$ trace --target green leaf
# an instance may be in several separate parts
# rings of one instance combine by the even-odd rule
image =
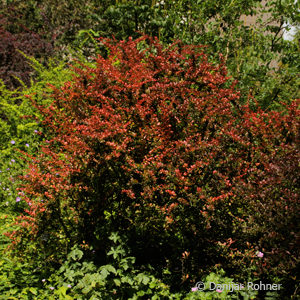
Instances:
[[[105,268],[103,268],[100,273],[102,278],[105,279],[106,279],[109,274],[108,270]]]
[[[78,249],[74,249],[74,251],[73,249],[69,255],[72,259],[76,261],[76,260],[80,260],[83,256],[83,252],[82,251]]]
[[[109,238],[111,240],[115,243],[117,243],[120,239],[120,235],[119,237],[118,233],[112,233]]]
[[[29,289],[29,290],[32,294],[37,295],[37,289],[32,287],[30,288]]]
[[[119,279],[115,279],[113,280],[116,286],[120,287],[121,285],[121,280]]]
[[[106,270],[111,273],[117,274],[117,272],[114,266],[110,265],[106,265]]]
[[[146,285],[150,282],[150,278],[148,276],[144,276],[142,280],[142,282],[145,286]]]

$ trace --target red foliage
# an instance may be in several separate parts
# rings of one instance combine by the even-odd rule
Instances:
[[[5,29],[5,22],[0,21],[0,38],[1,42],[0,47],[0,77],[8,88],[12,89],[22,86],[18,79],[21,79],[25,85],[30,85],[30,80],[34,71],[27,59],[19,52],[21,51],[26,54],[34,57],[43,62],[48,55],[52,54],[52,48],[51,44],[42,39],[38,34],[23,28],[21,32],[13,33]]]
[[[266,268],[278,268],[273,258],[281,251],[285,260],[291,262],[284,252],[290,249],[296,254],[295,240],[299,229],[296,223],[297,195],[294,163],[298,160],[297,144],[298,106],[296,101],[282,113],[237,105],[239,94],[230,82],[223,64],[216,66],[209,63],[202,47],[176,44],[164,49],[158,41],[145,38],[119,42],[101,39],[101,43],[108,50],[105,56],[98,56],[94,67],[86,66],[75,68],[77,76],[59,90],[54,90],[53,103],[49,108],[39,107],[44,116],[44,123],[53,136],[30,167],[23,190],[30,205],[21,220],[29,225],[31,239],[35,240],[48,233],[48,246],[61,244],[62,236],[69,244],[84,241],[99,248],[105,239],[105,232],[109,230],[125,231],[135,246],[135,255],[160,260],[161,268],[165,263],[164,259],[171,261],[167,267],[177,269],[184,251],[191,253],[186,261],[186,272],[197,273],[225,260],[228,266],[240,267],[240,273],[255,255],[256,250],[264,251]],[[17,234],[24,239],[22,228]],[[293,226],[293,233],[285,230]],[[155,250],[158,257],[152,257]]]

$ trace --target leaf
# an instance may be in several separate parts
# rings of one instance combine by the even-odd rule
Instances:
[[[103,268],[100,273],[103,279],[106,279],[109,274],[108,270],[105,268]]]
[[[150,288],[153,289],[156,287],[156,282],[152,281],[149,285]]]
[[[149,277],[145,275],[146,276],[144,276],[142,281],[144,285],[146,285],[150,282],[150,278]]]
[[[119,279],[115,279],[113,280],[116,286],[120,287],[121,285],[121,280]]]
[[[74,261],[80,260],[83,256],[83,252],[82,251],[78,249],[74,249],[74,251],[73,249],[69,255]]]
[[[37,295],[37,289],[32,287],[30,288],[29,289],[29,290],[32,294]]]
[[[117,243],[120,239],[120,235],[119,237],[118,233],[114,232],[116,233],[112,233],[109,238],[111,240],[115,243]]]
[[[117,272],[114,266],[110,265],[106,265],[105,267],[107,271],[112,273],[117,274]]]

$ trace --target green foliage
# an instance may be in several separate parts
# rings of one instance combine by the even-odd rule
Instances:
[[[1,294],[0,299],[77,299],[140,299],[146,297],[153,299],[181,299],[180,294],[172,294],[167,286],[153,276],[134,268],[135,257],[129,257],[125,250],[125,246],[119,236],[115,232],[110,238],[113,242],[111,249],[107,254],[111,259],[109,264],[98,267],[91,261],[84,260],[84,253],[80,247],[75,246],[69,254],[67,259],[57,271],[54,271],[52,275],[46,277],[41,268],[34,269],[32,264],[25,264],[6,258],[0,259],[0,290]]]
[[[216,272],[212,272],[203,279],[204,289],[197,289],[202,287],[199,281],[192,290],[180,293],[172,293],[169,287],[156,278],[148,272],[142,272],[135,268],[135,258],[128,256],[127,248],[125,243],[117,233],[112,233],[110,237],[112,244],[111,249],[107,254],[110,263],[99,267],[94,263],[86,258],[87,252],[93,253],[75,245],[68,255],[66,260],[59,269],[47,274],[43,273],[43,269],[38,267],[34,268],[32,264],[27,264],[21,263],[11,257],[7,256],[0,259],[0,290],[1,294],[0,299],[33,299],[37,300],[48,299],[56,300],[113,299],[135,300],[142,299],[171,299],[198,300],[203,299],[242,299],[246,300],[255,299],[258,295],[257,291],[248,290],[240,284],[235,283],[233,279],[225,276],[225,272],[221,269]],[[269,300],[274,299],[278,299],[276,292],[267,292],[263,299]]]
[[[246,300],[251,299],[256,299],[258,292],[251,290],[247,290],[243,284],[236,283],[233,279],[225,276],[225,271],[221,269],[216,273],[213,272],[206,276],[203,281],[197,283],[190,293],[184,299],[192,300],[196,300],[225,299],[242,299]]]
[[[92,35],[80,33],[76,44],[81,45],[80,49],[88,55],[94,53],[97,48],[93,45],[92,38],[101,36],[108,37],[114,36],[118,39],[125,39],[130,36],[138,37],[140,32],[159,37],[163,43],[168,44],[179,38],[183,43],[207,45],[211,60],[218,61],[219,52],[223,54],[230,74],[233,78],[238,80],[238,87],[242,92],[240,101],[244,103],[253,96],[264,109],[278,107],[280,101],[288,102],[292,99],[299,97],[299,55],[299,44],[296,40],[292,42],[284,41],[282,37],[287,20],[292,20],[291,23],[295,25],[299,24],[299,18],[295,13],[297,6],[294,0],[280,1],[266,1],[263,6],[258,0],[231,1],[186,1],[145,1],[122,1],[113,3],[107,8],[103,7],[103,14],[94,15],[94,24],[90,27],[93,33]],[[252,18],[252,22],[244,22],[248,18]]]
[[[37,74],[37,81],[32,83],[31,87],[28,88],[24,85],[22,90],[16,90],[14,91],[8,90],[4,84],[0,81],[0,183],[0,209],[8,208],[15,211],[20,211],[25,208],[25,203],[17,200],[22,197],[16,189],[19,183],[18,176],[23,174],[23,170],[26,164],[24,161],[24,156],[20,151],[24,152],[30,156],[37,152],[39,144],[45,137],[45,133],[46,129],[43,129],[40,118],[40,114],[37,109],[33,106],[31,98],[38,104],[48,105],[51,101],[49,98],[52,91],[49,84],[59,87],[62,83],[71,78],[71,71],[66,68],[64,64],[57,64],[51,61],[49,67],[42,66],[38,61],[23,54],[31,63]]]
[[[60,294],[63,287],[70,287],[68,294],[73,299],[139,299],[142,297],[153,297],[150,299],[179,299],[179,295],[171,294],[168,287],[153,276],[143,272],[140,272],[134,268],[135,258],[127,256],[124,245],[117,234],[113,233],[110,237],[113,243],[111,249],[107,254],[111,263],[104,265],[100,267],[96,267],[93,263],[82,260],[84,253],[76,247],[71,251],[66,262],[64,263],[55,276],[51,276],[47,281],[48,284],[56,288],[55,294]]]
[[[184,0],[179,1],[163,0],[142,0],[104,1],[90,0],[83,2],[76,0],[69,1],[43,0],[38,2],[30,0],[25,2],[18,0],[12,2],[8,1],[0,11],[5,17],[4,26],[10,33],[18,33],[19,28],[25,27],[42,36],[47,41],[56,46],[58,56],[66,60],[70,59],[74,52],[69,50],[73,47],[87,56],[93,55],[98,51],[93,39],[95,37],[114,37],[118,39],[137,38],[141,33],[159,37],[164,44],[169,44],[178,38],[185,43],[207,45],[212,60],[217,61],[220,52],[224,55],[230,74],[239,81],[238,86],[242,93],[241,102],[246,103],[249,95],[254,97],[263,108],[278,107],[281,100],[287,102],[299,96],[299,77],[295,75],[299,72],[299,44],[297,39],[293,42],[283,41],[282,36],[287,23],[299,26],[298,3],[293,0],[269,0],[264,2],[257,0],[196,1]],[[253,19],[250,23],[244,22],[248,17]]]
[[[4,233],[8,231],[15,230],[16,226],[13,225],[14,219],[13,215],[8,213],[0,213],[0,300],[13,299],[36,299],[38,289],[43,287],[40,283],[40,277],[43,270],[33,262],[28,263],[18,260],[18,258],[11,256],[7,248],[9,244],[9,240],[5,237]]]

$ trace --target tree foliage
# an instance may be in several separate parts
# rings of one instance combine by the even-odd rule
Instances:
[[[12,34],[20,33],[20,29],[26,28],[40,36],[54,47],[57,55],[66,60],[75,54],[68,49],[73,47],[87,56],[92,55],[96,52],[95,45],[91,38],[100,36],[109,38],[113,36],[120,40],[130,37],[136,38],[142,34],[159,37],[164,44],[169,44],[178,39],[189,44],[209,45],[210,60],[217,62],[219,53],[224,53],[230,75],[239,81],[238,86],[242,92],[240,101],[244,103],[248,100],[249,92],[264,109],[279,107],[278,103],[282,101],[287,102],[298,97],[299,83],[299,43],[284,41],[282,37],[287,24],[299,26],[298,5],[294,0],[275,0],[261,1],[257,0],[195,1],[184,0],[175,2],[168,0],[161,1],[145,0],[104,1],[90,0],[83,2],[76,0],[69,1],[43,0],[38,2],[34,1],[21,1],[8,1],[3,5],[2,12],[6,16],[4,24],[5,29]],[[252,22],[246,23],[245,18],[252,18]]]

